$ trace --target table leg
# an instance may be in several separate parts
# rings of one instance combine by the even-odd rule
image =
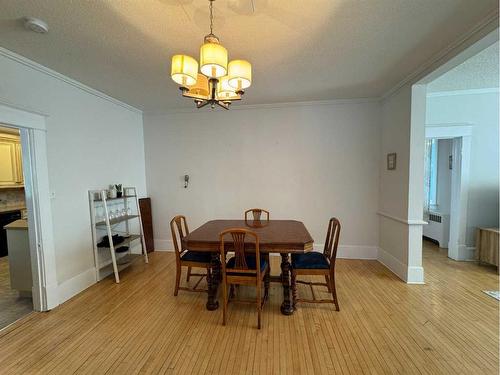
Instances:
[[[219,253],[211,253],[211,276],[207,279],[208,283],[208,300],[206,304],[206,308],[211,311],[218,309],[219,303],[217,299],[217,295],[219,283],[221,278],[221,266]]]
[[[281,268],[282,272],[281,279],[282,277],[283,293],[284,299],[281,306],[281,313],[285,315],[292,315],[294,311],[292,303],[290,296],[290,268],[289,255],[285,253],[281,254],[282,259]]]

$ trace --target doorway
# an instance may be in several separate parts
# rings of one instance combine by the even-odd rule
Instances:
[[[32,291],[33,287],[30,243],[28,227],[25,193],[24,173],[20,130],[0,124],[0,330],[33,311],[33,304]]]
[[[20,134],[24,183],[24,189],[26,205],[32,280],[32,295],[33,307],[35,311],[47,311],[57,306],[59,302],[53,235],[52,217],[49,186],[46,143],[46,116],[26,110],[17,108],[9,104],[0,104],[0,122],[9,128],[18,129]]]
[[[473,260],[475,251],[466,245],[467,218],[471,149],[471,137],[473,126],[468,124],[446,124],[444,125],[426,125],[425,135],[426,133],[424,165],[424,220],[428,223],[423,229],[423,237],[437,244],[439,248],[447,249],[447,257],[456,260]]]
[[[470,168],[462,170],[456,177],[462,179],[461,184],[451,184],[461,188],[452,189],[450,208],[450,234],[448,244],[448,257],[457,260],[477,260],[476,235],[478,228],[498,228],[499,167],[498,122],[499,93],[498,70],[498,29],[485,36],[412,86],[411,101],[411,121],[409,213],[415,217],[419,217],[424,209],[424,159],[426,138],[453,138],[453,147],[460,148],[452,163],[470,163]],[[423,228],[410,238],[408,255],[409,263],[421,264]],[[472,134],[448,134],[432,135],[428,134],[428,127],[434,128],[445,127],[457,129],[470,127]],[[464,72],[468,72],[469,79],[463,79]],[[458,202],[454,210],[451,206],[453,201]],[[476,77],[488,77],[480,81]],[[475,151],[471,157],[471,148]],[[491,63],[483,64],[486,60]]]

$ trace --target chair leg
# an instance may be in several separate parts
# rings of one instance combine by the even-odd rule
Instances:
[[[264,295],[264,300],[267,300],[269,297],[270,279],[270,268],[269,266],[264,277],[264,284],[265,288]]]
[[[233,284],[231,284],[230,289],[229,295],[229,299],[234,299],[235,295],[235,288]]]
[[[332,294],[333,300],[336,307],[336,311],[340,311],[337,296],[336,292],[335,277],[333,272],[330,276],[330,287]]]
[[[296,276],[297,276],[294,270],[292,268],[291,277],[292,296],[292,305],[295,310],[297,302],[297,289]]]
[[[189,282],[190,281],[191,273],[192,268],[190,267],[188,267],[186,279],[186,282]]]
[[[181,272],[181,268],[180,264],[177,264],[176,269],[176,279],[174,291],[174,296],[177,296],[178,294],[179,287],[180,283]]]
[[[226,323],[227,305],[228,304],[227,285],[227,281],[225,277],[225,275],[223,275],[223,324],[225,327]]]
[[[258,321],[257,328],[260,329],[261,329],[261,312],[262,308],[261,291],[261,281],[259,280],[257,284],[257,303],[258,317]]]
[[[332,292],[331,288],[331,284],[330,279],[328,275],[325,275],[325,280],[327,285],[328,291],[329,292],[331,293]]]

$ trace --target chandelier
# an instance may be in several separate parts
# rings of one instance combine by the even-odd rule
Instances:
[[[176,55],[172,56],[171,73],[172,80],[179,85],[183,96],[194,99],[197,108],[201,108],[209,104],[213,110],[217,104],[225,109],[229,109],[230,104],[234,101],[241,100],[244,90],[251,85],[251,64],[245,60],[233,60],[228,63],[228,54],[226,49],[221,45],[218,37],[213,34],[213,0],[208,0],[210,13],[210,33],[204,37],[204,42],[200,49],[200,56],[199,63],[192,57],[185,55]]]

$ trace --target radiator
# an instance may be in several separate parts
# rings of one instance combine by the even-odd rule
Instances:
[[[428,224],[423,227],[423,235],[436,241],[439,243],[439,247],[444,248],[448,248],[449,236],[449,230],[450,218],[449,214],[443,214],[438,212],[434,212],[430,211],[426,216]]]

